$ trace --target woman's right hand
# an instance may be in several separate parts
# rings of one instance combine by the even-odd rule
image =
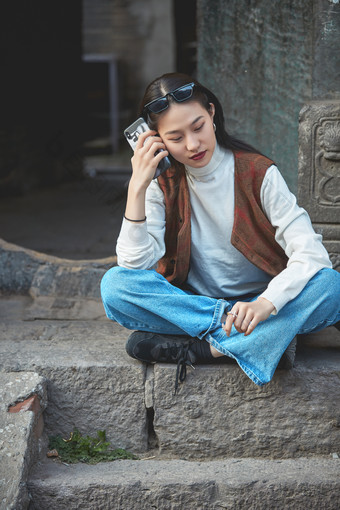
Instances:
[[[135,149],[133,157],[131,158],[132,168],[132,176],[129,184],[136,190],[146,190],[154,177],[158,164],[164,157],[168,156],[168,152],[162,140],[155,131],[150,130],[143,133],[139,136]],[[155,154],[160,149],[164,150],[156,154]]]
[[[125,218],[140,222],[145,217],[145,200],[146,190],[154,177],[158,165],[162,158],[168,155],[168,151],[165,149],[165,145],[155,131],[149,131],[142,133],[139,137],[135,149],[133,157],[131,159],[133,172],[129,183],[127,201],[125,213]],[[163,151],[155,155],[156,151],[163,148]]]

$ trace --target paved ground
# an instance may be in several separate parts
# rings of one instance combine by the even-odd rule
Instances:
[[[2,198],[0,204],[0,237],[9,242],[44,253],[70,259],[89,259],[102,258],[114,255],[117,236],[119,232],[126,199],[126,185],[130,176],[130,170],[123,170],[109,173],[103,173],[95,178],[88,178],[84,181],[66,183],[55,188],[32,191],[27,196],[19,197]]]

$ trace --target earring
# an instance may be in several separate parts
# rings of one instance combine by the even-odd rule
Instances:
[[[216,130],[216,125],[217,124],[213,123],[213,128],[215,132]]]

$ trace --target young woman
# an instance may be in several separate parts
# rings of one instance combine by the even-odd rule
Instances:
[[[225,131],[222,107],[214,94],[195,80],[183,74],[171,73],[156,79],[147,87],[140,111],[151,129],[140,136],[132,160],[133,173],[129,184],[126,210],[117,244],[118,267],[111,268],[104,276],[101,287],[102,297],[107,317],[134,331],[129,338],[126,348],[129,355],[144,362],[170,362],[178,364],[176,382],[185,380],[187,364],[223,362],[233,358],[254,383],[262,385],[270,381],[281,358],[296,335],[319,330],[340,321],[340,274],[331,268],[331,263],[319,236],[314,231],[307,213],[298,206],[274,163],[252,147],[232,137]],[[159,161],[169,155],[173,166],[153,181]]]

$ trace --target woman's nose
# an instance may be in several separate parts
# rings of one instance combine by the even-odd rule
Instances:
[[[192,152],[197,151],[197,150],[199,147],[200,143],[197,137],[193,135],[188,135],[186,141],[187,149]]]

